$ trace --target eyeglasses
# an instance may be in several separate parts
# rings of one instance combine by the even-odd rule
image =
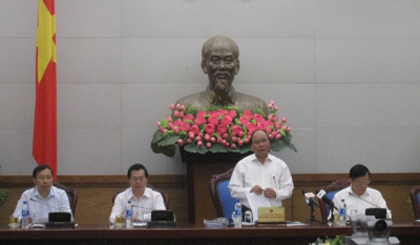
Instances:
[[[359,187],[366,186],[370,186],[368,185],[372,182],[371,181],[368,181],[364,182],[355,182],[355,186],[356,185]]]
[[[138,178],[130,178],[130,181],[134,182],[138,182],[137,181],[141,182],[147,179],[144,177],[140,177]]]

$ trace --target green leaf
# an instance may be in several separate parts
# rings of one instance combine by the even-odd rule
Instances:
[[[207,150],[204,146],[199,146],[195,144],[189,144],[184,146],[184,150],[187,152],[193,153],[204,154],[208,151]]]
[[[256,109],[256,113],[262,114],[261,115],[265,118],[267,118],[267,116],[264,111],[258,108]]]
[[[161,141],[157,142],[157,145],[160,147],[164,147],[172,145],[176,145],[175,144],[180,137],[176,135],[171,135],[169,136],[168,136],[162,139]]]
[[[174,157],[175,153],[175,145],[171,145],[163,147],[160,147],[156,144],[158,143],[151,143],[151,148],[153,151],[153,152],[158,154],[161,153],[167,156],[168,157]]]
[[[163,135],[159,129],[157,129],[154,134],[152,139],[152,143],[155,143],[159,141],[163,138]]]
[[[216,153],[227,153],[228,151],[226,147],[220,144],[216,143],[214,143],[210,149],[208,149],[209,152]]]

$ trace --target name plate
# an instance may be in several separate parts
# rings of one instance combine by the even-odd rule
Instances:
[[[272,223],[279,222],[284,222],[285,220],[285,208],[283,207],[259,207],[258,210],[258,222],[267,222],[269,223],[274,222]]]

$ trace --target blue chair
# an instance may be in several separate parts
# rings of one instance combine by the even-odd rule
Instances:
[[[350,179],[339,179],[328,186],[321,189],[325,189],[326,195],[329,199],[333,200],[336,193],[341,190],[351,185],[351,183]],[[330,211],[330,206],[327,204],[321,199],[319,201],[320,206],[321,216],[323,222],[327,222]]]
[[[415,186],[417,187],[413,187],[413,189],[411,191],[411,200],[412,200],[415,217],[416,220],[420,220],[420,186]]]
[[[232,197],[230,191],[228,187],[232,173],[234,169],[233,168],[222,174],[213,175],[210,181],[210,190],[212,199],[216,213],[217,217],[225,217],[230,220],[232,220],[231,216],[234,211],[234,206],[239,200]]]

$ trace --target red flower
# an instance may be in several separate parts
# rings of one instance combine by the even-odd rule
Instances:
[[[212,115],[209,119],[208,117],[208,121],[210,124],[217,125],[219,123],[218,116],[214,115]]]
[[[258,122],[262,122],[265,121],[263,116],[261,114],[255,113],[257,114],[254,114],[253,118],[258,124]]]
[[[206,124],[207,120],[203,117],[199,117],[197,116],[194,121],[195,126],[196,125],[199,125]]]
[[[223,134],[227,132],[227,125],[225,124],[220,124],[218,125],[217,126],[217,131],[220,133],[218,134]]]
[[[194,125],[190,127],[189,132],[191,132],[195,135],[198,135],[199,131],[199,127],[196,125]]]
[[[215,126],[212,124],[207,124],[205,128],[205,132],[208,134],[213,134],[215,130]]]
[[[244,116],[250,119],[254,118],[253,117],[253,116],[252,112],[248,110],[244,110]]]
[[[226,115],[221,119],[221,124],[231,125],[232,123],[232,118],[230,116]]]
[[[183,131],[188,131],[190,128],[190,123],[186,122],[182,122],[180,126],[180,130]]]
[[[240,136],[241,131],[243,134],[243,130],[241,126],[237,125],[236,125],[232,127],[232,134],[236,136]]]
[[[250,135],[257,130],[258,130],[258,129],[257,125],[256,125],[252,123],[249,123],[246,125],[248,130],[248,134]]]

